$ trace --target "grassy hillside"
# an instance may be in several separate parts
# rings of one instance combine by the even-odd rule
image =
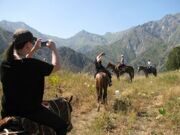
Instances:
[[[95,80],[92,75],[84,74],[75,74],[68,72],[64,71],[60,71],[59,73],[46,78],[46,84],[45,99],[54,98],[56,95],[61,96],[68,96],[73,95],[74,97],[72,105],[73,105],[73,109],[72,120],[74,128],[69,135],[178,135],[180,131],[180,71],[176,71],[163,73],[159,74],[155,79],[154,75],[147,78],[140,74],[136,75],[132,83],[129,83],[128,78],[125,74],[119,81],[113,76],[113,86],[108,88],[108,104],[107,109],[101,108],[100,112],[97,112],[96,101]],[[120,91],[120,95],[116,97],[115,93],[116,89]]]

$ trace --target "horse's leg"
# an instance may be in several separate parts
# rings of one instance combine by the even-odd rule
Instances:
[[[103,88],[101,86],[100,91],[100,99],[102,105],[103,103]]]
[[[101,111],[100,110],[100,103],[98,103],[97,106],[97,112]]]
[[[132,69],[131,76],[132,74],[132,80],[134,77],[134,69]]]
[[[156,78],[157,74],[157,71],[155,70],[154,75]]]
[[[107,87],[104,87],[104,89],[103,100],[104,104],[107,104]]]
[[[128,73],[130,78],[130,82],[132,82],[132,76],[130,72]]]
[[[97,109],[98,113],[100,109],[100,103],[101,98],[100,94],[101,96],[100,91],[100,87],[98,82],[97,81],[96,85],[97,99]]]
[[[100,100],[100,92],[99,87],[96,87],[97,99],[98,104]]]
[[[134,77],[134,69],[132,69],[131,73],[130,71],[131,79],[131,83]]]
[[[98,100],[98,107],[97,111],[99,112],[100,110],[100,106],[103,102],[103,101],[102,97],[103,99],[102,92],[102,88],[99,87],[99,91]]]
[[[145,72],[146,79],[148,77],[148,73]]]
[[[116,74],[117,80],[119,80],[119,74]]]
[[[100,93],[100,86],[101,88],[100,84],[101,86],[100,81],[98,78],[96,81],[96,87],[97,99],[98,104],[100,101],[100,96],[101,98]]]

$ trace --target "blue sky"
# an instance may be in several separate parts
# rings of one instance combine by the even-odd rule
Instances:
[[[180,13],[180,0],[0,0],[0,20],[14,21],[13,22],[19,21],[24,22],[28,25],[45,34],[57,36],[63,38],[68,38],[74,35],[81,30],[85,30],[89,32],[102,35],[108,32],[118,32],[140,24],[161,19],[164,15],[171,14]]]

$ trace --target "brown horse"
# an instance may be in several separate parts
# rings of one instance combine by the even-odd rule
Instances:
[[[105,104],[106,106],[107,102],[107,90],[109,78],[107,74],[103,72],[100,72],[96,74],[96,89],[97,95],[98,109],[99,112],[100,108],[100,104]]]
[[[144,73],[147,79],[149,73],[150,75],[152,73],[156,78],[157,74],[157,71],[155,67],[150,67],[150,68],[142,66],[138,66],[138,72],[140,72],[142,70]]]
[[[106,68],[111,68],[116,75],[118,80],[120,76],[121,75],[125,73],[128,73],[130,78],[131,83],[132,81],[132,80],[134,77],[134,68],[131,66],[127,66],[120,68],[117,67],[117,65],[115,65],[109,62],[110,63],[108,63]]]
[[[56,135],[55,131],[49,127],[42,125],[40,125],[37,123],[25,118],[15,117],[6,117],[0,121],[5,121],[5,123],[1,124],[0,125],[0,134],[9,135],[7,134],[15,133],[20,134],[18,133],[26,134],[30,134],[47,135]],[[44,101],[43,104],[45,106],[53,112],[60,116],[63,119],[68,123],[69,123],[68,131],[70,131],[72,129],[71,118],[72,107],[70,103],[72,100],[72,95],[68,100],[64,98],[58,98],[54,100],[52,100]],[[6,130],[6,131],[4,130],[5,128]]]

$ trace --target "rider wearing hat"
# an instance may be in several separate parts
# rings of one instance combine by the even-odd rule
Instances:
[[[102,71],[103,72],[107,73],[107,74],[109,77],[109,86],[113,85],[112,84],[111,78],[112,78],[111,74],[102,64],[102,56],[106,55],[104,54],[106,53],[102,52],[98,55],[97,56],[95,60],[95,66],[96,72],[94,76],[95,77],[97,73]]]
[[[120,69],[126,66],[125,63],[124,55],[122,53],[121,58],[119,64],[117,66],[118,69]]]
[[[151,66],[151,62],[150,58],[147,62],[147,65],[148,69],[151,69],[152,65]]]

